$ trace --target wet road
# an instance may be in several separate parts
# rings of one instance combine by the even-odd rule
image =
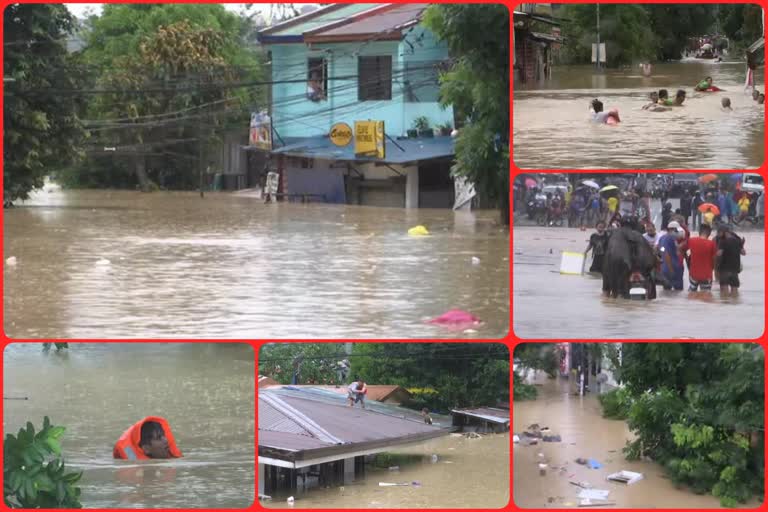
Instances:
[[[39,431],[46,414],[53,424],[67,427],[61,443],[67,468],[85,471],[80,484],[82,505],[87,508],[240,508],[249,507],[254,499],[254,349],[246,344],[70,343],[70,349],[43,353],[41,343],[9,344],[3,355],[3,388],[5,396],[29,398],[4,401],[3,432],[16,434],[30,420]],[[115,442],[128,427],[148,415],[158,415],[167,419],[184,458],[133,462],[112,459],[112,450]]]
[[[193,193],[157,193],[44,190],[21,207],[4,211],[4,258],[16,257],[16,266],[4,265],[4,329],[13,338],[366,338],[504,337],[509,329],[509,231],[497,223],[498,212],[456,213],[449,210],[415,210],[285,203],[265,205],[257,199],[210,193],[203,201]],[[456,307],[470,312],[486,322],[473,333],[445,330],[423,322]],[[428,237],[408,237],[407,229],[422,223],[433,233]]]
[[[720,508],[719,499],[709,495],[697,495],[684,489],[676,489],[670,481],[664,477],[661,466],[652,462],[624,460],[621,450],[632,436],[624,421],[602,419],[601,409],[595,395],[568,396],[568,379],[549,380],[542,372],[538,372],[536,381],[539,394],[537,400],[514,402],[513,423],[515,433],[525,430],[533,423],[550,427],[552,433],[562,436],[562,443],[541,443],[531,446],[513,445],[513,484],[515,504],[523,508],[577,508],[579,488],[570,484],[570,480],[589,483],[596,489],[611,490],[608,498],[615,506],[598,508],[680,508],[695,509]],[[607,475],[622,470],[638,472],[644,474],[644,479],[630,486],[605,481]],[[592,458],[603,464],[603,468],[593,470],[573,462],[578,457]],[[546,476],[539,476],[539,452],[550,462]],[[565,472],[556,469],[565,466]]]
[[[346,486],[342,490],[337,487],[328,489],[310,489],[306,493],[298,494],[293,507],[287,504],[285,496],[274,496],[272,501],[261,502],[270,508],[342,508],[350,509],[381,508],[403,508],[414,509],[437,508],[502,508],[509,502],[509,449],[510,435],[504,434],[485,435],[478,439],[468,439],[459,434],[433,439],[417,445],[393,449],[390,453],[415,455],[414,460],[406,464],[400,463],[400,471],[366,468],[365,479]],[[398,483],[420,481],[421,487],[379,487],[378,482]],[[437,462],[432,462],[431,454],[439,455]]]
[[[521,338],[649,339],[668,338],[729,339],[753,339],[762,335],[764,324],[764,274],[765,270],[764,231],[739,232],[746,240],[747,255],[742,257],[743,271],[740,275],[741,287],[737,297],[720,297],[718,284],[714,285],[712,292],[688,293],[687,288],[687,269],[684,275],[685,292],[665,291],[658,286],[658,299],[650,301],[636,301],[602,297],[602,278],[589,275],[561,275],[559,271],[562,251],[584,252],[592,230],[583,232],[576,228],[551,228],[515,227],[513,231],[514,266],[513,271],[514,332]]]
[[[610,70],[598,75],[591,66],[554,67],[552,81],[529,90],[515,85],[513,112],[514,162],[523,169],[753,169],[761,166],[764,160],[764,105],[758,105],[744,92],[745,64],[741,62],[714,63],[698,61],[654,64],[652,77],[643,77],[639,69]],[[667,88],[672,98],[678,88],[684,88],[688,96],[683,107],[666,112],[651,112],[642,110],[650,91]],[[593,98],[600,98],[606,109],[618,107],[622,122],[616,126],[596,124],[588,120],[589,104]],[[712,76],[715,84],[728,92],[694,93],[693,86],[707,76]],[[720,101],[725,95],[731,99],[733,112],[721,112]],[[756,82],[762,92],[764,81],[764,68],[756,71]]]

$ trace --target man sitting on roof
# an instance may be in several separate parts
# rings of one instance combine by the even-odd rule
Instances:
[[[183,456],[176,445],[174,437],[166,420],[160,417],[149,416],[143,419],[133,425],[121,435],[114,447],[113,457],[117,459],[139,460],[177,458]]]
[[[365,409],[365,405],[364,400],[367,393],[367,388],[364,381],[362,379],[356,378],[355,381],[348,386],[348,398],[350,407],[354,407],[354,403],[360,402],[363,409]]]

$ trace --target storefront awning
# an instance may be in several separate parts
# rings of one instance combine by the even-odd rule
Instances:
[[[273,154],[280,154],[288,156],[340,161],[397,164],[452,157],[455,153],[454,139],[449,136],[443,136],[427,138],[386,140],[386,157],[381,159],[373,157],[357,157],[354,152],[354,143],[341,147],[334,145],[326,135],[303,139],[272,151]]]

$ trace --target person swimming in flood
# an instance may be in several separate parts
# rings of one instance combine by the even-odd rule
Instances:
[[[113,449],[113,457],[117,459],[136,460],[176,458],[183,456],[176,444],[175,439],[166,420],[160,417],[149,416],[143,419],[133,425],[121,435]]]
[[[706,77],[705,79],[701,81],[696,85],[694,90],[700,92],[707,91],[713,88],[713,81],[712,77]]]
[[[659,100],[659,93],[653,90],[649,95],[650,102],[643,106],[642,109],[651,111],[656,112],[666,111],[670,109],[658,104]]]
[[[675,99],[671,102],[670,106],[682,106],[686,98],[686,94],[685,90],[681,89],[679,89],[676,94]]]
[[[730,112],[732,111],[731,102],[730,98],[726,97],[725,97],[721,99],[721,110],[725,111]]]
[[[618,110],[614,108],[605,113],[603,110],[603,103],[597,99],[591,101],[592,120],[595,122],[605,124],[613,124],[621,122],[619,116]]]
[[[765,95],[762,93],[761,93],[758,98],[758,104],[764,104]]]

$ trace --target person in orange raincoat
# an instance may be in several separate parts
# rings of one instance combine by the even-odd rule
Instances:
[[[177,458],[183,456],[176,444],[175,439],[168,423],[164,418],[149,416],[136,423],[126,430],[117,441],[113,450],[113,455],[116,459],[139,460]]]

